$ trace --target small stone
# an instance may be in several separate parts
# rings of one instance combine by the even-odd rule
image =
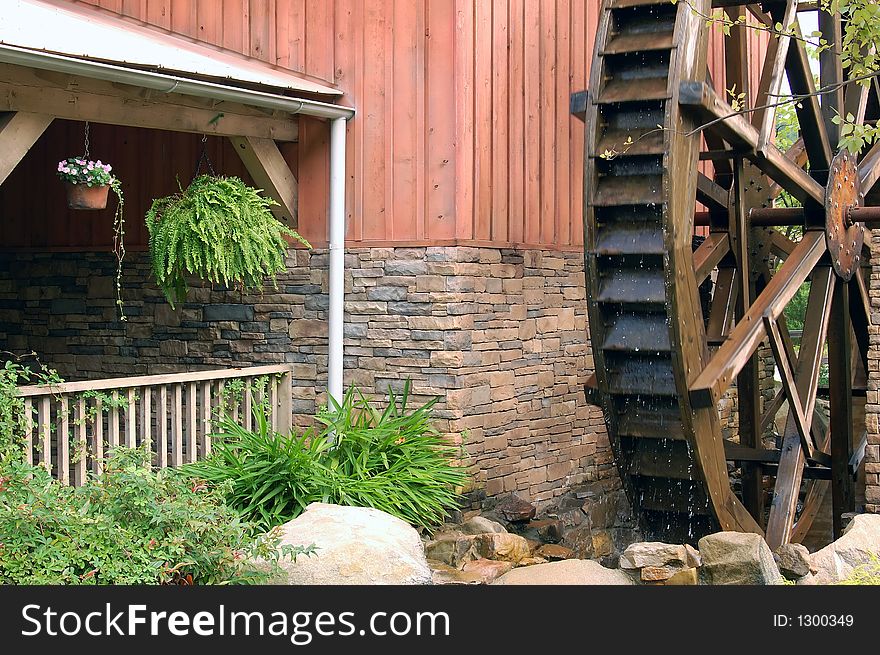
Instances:
[[[694,568],[699,568],[702,564],[702,559],[698,550],[697,550],[692,546],[686,543],[685,546],[687,557],[687,566]]]
[[[506,533],[507,531],[501,524],[481,516],[475,516],[466,520],[459,526],[459,530],[464,534],[469,535],[474,535],[490,533]]]
[[[592,543],[593,557],[598,559],[599,558],[610,556],[614,551],[613,540],[610,533],[606,530],[596,532],[594,531],[591,539]]]
[[[665,585],[670,586],[683,586],[698,585],[698,573],[697,568],[686,568],[678,571],[665,581]]]
[[[601,496],[588,498],[582,505],[581,509],[590,519],[590,525],[595,529],[603,529],[612,527],[614,525],[618,508],[618,494],[605,494]]]
[[[658,542],[642,542],[629,545],[621,555],[619,565],[622,569],[640,569],[644,567],[660,567],[668,565],[674,565],[681,568],[688,564],[688,553],[685,546]]]
[[[428,558],[435,560],[456,568],[467,562],[477,558],[475,537],[454,532],[439,534],[438,538],[425,544],[425,553]]]
[[[548,562],[548,560],[542,557],[532,556],[534,557],[528,557],[521,560],[517,563],[517,567],[532,566],[540,564],[544,564]]]
[[[783,576],[789,580],[796,580],[810,574],[810,554],[807,548],[801,544],[797,543],[790,543],[780,546],[774,553],[774,558]]]
[[[484,558],[505,561],[516,563],[525,558],[530,556],[530,550],[527,540],[521,536],[507,533],[491,533],[478,535],[472,538],[475,540],[477,552]]]
[[[682,570],[678,567],[673,565],[667,565],[665,566],[647,566],[640,569],[640,579],[643,581],[664,581],[669,579],[679,571]]]
[[[532,519],[536,514],[536,507],[515,494],[512,494],[496,506],[495,511],[501,515],[506,520],[512,522],[523,522]]]
[[[432,573],[432,582],[436,585],[452,585],[475,584],[480,584],[482,580],[481,576],[477,573],[473,572],[464,572],[438,561],[429,559],[428,563]]]
[[[543,540],[552,543],[557,543],[563,539],[563,527],[562,522],[557,519],[542,519],[530,521],[527,526],[530,529],[534,529]]]
[[[479,577],[482,584],[489,584],[512,569],[513,563],[506,561],[495,561],[482,558],[465,563],[463,568],[463,572],[480,576]]]
[[[590,559],[593,555],[593,534],[591,529],[587,523],[568,531],[561,543],[561,544],[574,552],[577,559]]]
[[[555,561],[567,559],[573,559],[575,556],[574,552],[570,549],[557,544],[546,544],[538,548],[535,554],[539,557],[549,561]]]

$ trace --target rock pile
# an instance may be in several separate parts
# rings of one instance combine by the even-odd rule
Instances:
[[[632,543],[620,554],[616,567],[605,566],[567,545],[568,535],[560,518],[535,518],[535,513],[516,497],[489,517],[472,511],[462,514],[458,523],[446,524],[432,536],[420,537],[415,529],[398,519],[379,510],[314,503],[302,515],[282,526],[283,544],[318,547],[315,555],[284,562],[284,573],[275,584],[487,584],[518,585],[564,584],[663,585],[776,585],[787,581],[799,584],[834,584],[861,572],[859,568],[880,566],[880,515],[856,515],[841,538],[813,554],[800,544],[787,544],[772,552],[761,535],[723,531],[700,538],[698,545],[651,542]]]

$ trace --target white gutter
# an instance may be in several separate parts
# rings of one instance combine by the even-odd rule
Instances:
[[[216,83],[190,79],[172,75],[118,66],[0,44],[0,62],[76,75],[153,89],[165,93],[176,93],[232,102],[288,112],[294,114],[302,114],[330,119],[342,118],[349,119],[355,115],[355,109],[312,100],[292,98],[276,94],[228,86]]]
[[[346,121],[354,117],[355,109],[317,101],[295,98],[159,73],[116,66],[0,44],[0,62],[99,79],[157,90],[161,92],[196,96],[330,119],[329,282],[328,395],[339,402],[343,400],[343,354],[345,214],[345,161]],[[328,397],[328,408],[333,406]]]

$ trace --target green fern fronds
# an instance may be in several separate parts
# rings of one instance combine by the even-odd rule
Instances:
[[[210,282],[236,287],[244,291],[261,289],[267,276],[277,289],[276,275],[285,271],[285,255],[288,247],[287,236],[311,248],[309,243],[295,231],[274,218],[270,208],[277,202],[264,196],[237,177],[201,175],[178,194],[155,200],[146,215],[152,266],[157,283],[172,306],[185,300],[187,290],[186,277],[193,275]]]

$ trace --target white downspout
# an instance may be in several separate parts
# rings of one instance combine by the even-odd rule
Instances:
[[[344,280],[345,224],[345,170],[346,148],[346,118],[334,118],[330,123],[330,191],[329,214],[329,294],[328,395],[341,404],[343,396],[343,355]],[[329,397],[328,408],[334,408]]]

